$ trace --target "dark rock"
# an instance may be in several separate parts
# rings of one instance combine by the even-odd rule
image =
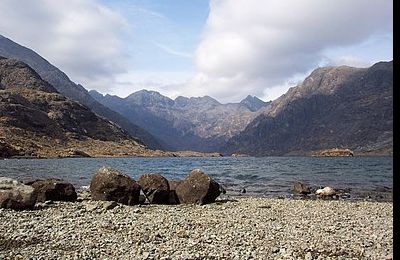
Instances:
[[[77,201],[77,194],[74,187],[71,183],[66,182],[59,179],[48,179],[46,180],[37,180],[29,182],[26,182],[26,184],[32,186],[35,190],[37,194],[37,202],[56,201]]]
[[[139,197],[139,199],[138,204],[143,205],[146,203],[146,197],[144,195],[140,194]]]
[[[169,204],[173,205],[177,204],[181,204],[180,203],[179,199],[176,193],[176,187],[183,181],[176,180],[173,180],[169,181],[170,192],[169,193]]]
[[[311,193],[310,188],[304,184],[300,182],[297,181],[295,182],[294,183],[293,189],[295,193],[298,193],[306,195]]]
[[[196,170],[191,171],[187,177],[176,187],[176,193],[178,197],[180,203],[187,204],[203,204],[215,202],[215,200],[220,194],[220,185],[216,182],[208,175],[198,169],[194,169]]]
[[[36,201],[36,194],[34,188],[30,186],[21,183],[16,180],[9,178],[4,177],[0,177],[0,208],[8,208],[16,210],[20,210],[33,209]]]
[[[241,193],[243,194],[247,192],[245,188],[243,188],[240,190],[240,194]]]
[[[135,205],[139,203],[140,188],[139,184],[135,182],[132,178],[114,169],[107,167],[101,167],[96,173],[93,177],[90,185],[91,197],[93,200],[110,201],[115,201],[127,205]]]
[[[169,186],[168,180],[159,174],[144,174],[139,178],[138,182],[147,198],[151,204],[168,204],[169,198],[170,187]]]
[[[19,155],[19,152],[14,148],[8,144],[0,140],[0,158],[8,158],[14,156]]]

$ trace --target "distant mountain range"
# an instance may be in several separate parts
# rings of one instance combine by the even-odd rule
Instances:
[[[258,110],[269,106],[269,102],[264,102],[255,97],[249,96],[239,103],[222,104],[209,96],[190,98],[180,96],[173,100],[154,91],[141,90],[132,94],[125,98],[108,95],[103,95],[95,91],[90,91],[91,96],[105,106],[113,110],[118,112],[147,131],[160,140],[163,146],[170,150],[193,150],[207,152],[218,151],[229,139],[242,131],[258,114]]]
[[[278,155],[308,155],[316,151],[332,148],[351,148],[356,154],[393,154],[393,62],[380,62],[369,68],[356,68],[344,66],[318,68],[299,85],[288,90],[288,92],[272,102],[265,102],[250,95],[238,103],[222,104],[208,96],[192,98],[179,96],[173,100],[154,91],[142,90],[134,93],[125,98],[101,94],[95,91],[89,92],[80,85],[74,83],[61,71],[34,52],[0,35],[0,56],[21,60],[32,68],[25,68],[25,64],[2,59],[3,73],[0,79],[0,116],[0,154],[3,147],[10,146],[4,141],[8,138],[18,143],[18,135],[32,135],[34,145],[25,143],[39,149],[40,143],[37,134],[41,127],[48,134],[60,133],[69,140],[89,139],[94,140],[104,140],[119,143],[124,140],[128,140],[138,147],[143,143],[154,149],[183,150],[244,154],[259,156]],[[21,133],[15,129],[25,129]],[[50,140],[60,139],[53,136]],[[55,103],[61,107],[52,107]]]

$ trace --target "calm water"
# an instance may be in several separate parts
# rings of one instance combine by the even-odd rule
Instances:
[[[245,188],[248,194],[263,196],[287,196],[291,194],[293,181],[297,180],[313,186],[329,186],[342,189],[351,189],[351,193],[357,194],[359,192],[386,189],[392,189],[393,183],[393,157],[265,157],[261,158],[245,157],[223,157],[221,158],[79,158],[57,159],[26,159],[0,160],[0,175],[18,179],[22,181],[39,178],[59,177],[72,183],[77,187],[88,186],[92,176],[99,167],[108,166],[115,168],[137,179],[144,173],[160,173],[168,179],[183,179],[189,171],[195,168],[200,168],[226,187],[229,194],[237,194],[240,189]]]

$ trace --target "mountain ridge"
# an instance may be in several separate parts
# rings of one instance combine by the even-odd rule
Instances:
[[[123,128],[132,136],[137,138],[141,142],[146,144],[149,148],[158,149],[162,148],[162,145],[155,138],[145,131],[116,112],[104,106],[91,97],[86,89],[82,85],[73,83],[67,75],[44,58],[34,51],[15,42],[1,35],[0,36],[0,56],[17,59],[22,61],[31,67],[46,81],[57,88],[58,91],[64,95],[85,105],[99,115],[117,124]]]
[[[346,66],[323,68],[316,69],[299,85],[290,89],[283,95],[271,103],[270,107],[266,109],[246,127],[244,131],[229,140],[223,150],[227,153],[242,153],[259,156],[298,154],[309,154],[314,151],[337,147],[351,148],[358,154],[393,154],[393,61],[389,62],[379,62],[368,68],[354,68]]]
[[[85,106],[64,96],[57,91],[55,87],[42,79],[31,67],[19,60],[0,57],[0,157],[20,156],[29,157],[54,157],[87,156],[161,156],[168,155],[161,152],[148,150],[117,125],[97,115]]]

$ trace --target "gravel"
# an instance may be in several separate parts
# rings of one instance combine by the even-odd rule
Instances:
[[[146,205],[136,206],[112,205],[108,202],[99,202],[82,199],[77,202],[57,202],[37,205],[38,209],[31,211],[16,211],[0,208],[0,259],[236,259],[393,259],[393,204],[388,202],[325,200],[299,200],[245,197],[247,198],[231,198],[204,205]]]

